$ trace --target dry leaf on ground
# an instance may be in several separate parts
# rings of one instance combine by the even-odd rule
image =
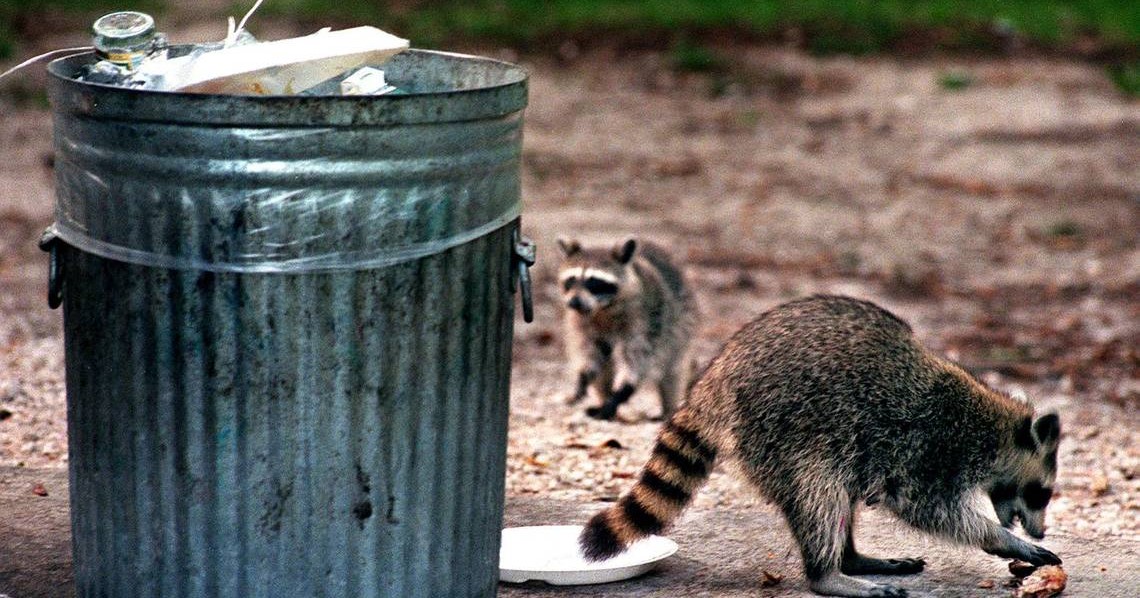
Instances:
[[[763,569],[762,574],[761,587],[771,587],[780,584],[783,580],[785,576],[779,573],[772,573]]]

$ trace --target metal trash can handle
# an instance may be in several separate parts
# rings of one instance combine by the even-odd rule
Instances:
[[[61,273],[62,266],[58,250],[59,246],[62,242],[59,238],[54,226],[49,226],[44,231],[38,243],[40,249],[49,253],[48,290],[47,296],[49,308],[56,309],[62,304],[63,292],[63,281]]]
[[[521,301],[523,312],[523,318],[526,323],[533,323],[533,299],[531,278],[528,269],[536,263],[536,248],[534,243],[526,237],[521,236],[520,229],[515,227],[512,235],[513,247],[513,260],[517,265],[517,278],[512,275],[512,293],[521,289]]]

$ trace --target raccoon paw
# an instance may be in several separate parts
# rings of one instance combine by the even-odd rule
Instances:
[[[832,572],[810,582],[810,587],[815,593],[827,596],[839,596],[857,598],[901,598],[907,596],[907,591],[900,587],[888,584],[878,584],[870,581],[849,576],[837,571]]]
[[[885,559],[890,568],[891,572],[899,574],[907,574],[918,573],[924,570],[926,563],[923,557],[916,558],[897,558]]]
[[[1021,556],[1021,559],[1032,564],[1037,566],[1050,565],[1058,565],[1062,564],[1062,560],[1053,552],[1040,546],[1030,544],[1029,549],[1026,554]]]
[[[908,596],[908,593],[906,589],[900,587],[887,584],[878,584],[875,588],[871,590],[870,596],[874,598],[904,598]]]
[[[1036,566],[1049,565],[1059,565],[1062,561],[1056,554],[1042,547],[1024,541],[1004,530],[998,546],[983,546],[983,550],[991,554],[1004,558],[1018,559]]]
[[[616,415],[616,408],[605,405],[600,406],[593,406],[586,409],[587,416],[596,419],[609,421],[614,419]]]

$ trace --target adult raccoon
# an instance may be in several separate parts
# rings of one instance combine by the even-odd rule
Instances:
[[[1043,538],[1045,513],[1056,475],[1060,423],[1056,413],[1034,418],[1033,407],[987,388],[955,364],[934,355],[918,344],[906,322],[869,302],[834,296],[816,296],[784,304],[767,312],[735,334],[690,389],[687,403],[666,422],[636,485],[614,505],[592,517],[579,539],[584,555],[593,561],[611,557],[641,537],[661,532],[680,515],[710,471],[718,455],[738,462],[741,473],[782,511],[799,546],[810,588],[820,594],[840,596],[906,596],[904,589],[854,578],[851,574],[904,574],[920,572],[926,563],[918,558],[871,558],[856,551],[853,536],[856,506],[862,502],[879,502],[905,522],[921,530],[1007,558],[1018,558],[1038,565],[1062,562],[1054,553],[1025,541],[1007,531],[1017,517],[1028,535]],[[974,498],[981,491],[989,494],[1001,525],[978,511]]]

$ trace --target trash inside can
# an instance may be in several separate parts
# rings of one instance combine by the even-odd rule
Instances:
[[[147,91],[76,81],[90,54],[58,60],[50,65],[57,176],[57,219],[43,243],[52,253],[51,299],[64,307],[74,567],[79,596],[494,596],[496,589],[504,480],[514,292],[534,255],[518,235],[521,204],[518,172],[527,74],[517,66],[486,59],[413,49],[384,64],[385,76],[404,93],[390,96],[220,96]]]

